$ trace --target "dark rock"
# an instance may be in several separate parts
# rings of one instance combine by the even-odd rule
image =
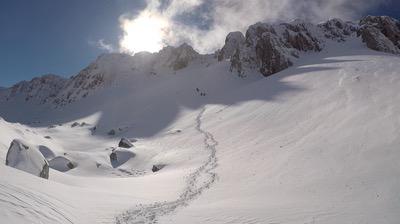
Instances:
[[[158,165],[153,165],[152,170],[152,172],[157,172],[165,167],[167,165],[161,164],[156,164]]]
[[[80,125],[78,122],[75,122],[72,124],[71,125],[72,128],[76,127]]]
[[[48,139],[52,139],[51,138],[50,136],[44,136],[44,138]]]
[[[124,148],[130,148],[134,146],[129,139],[125,138],[122,138],[120,141],[118,146]]]

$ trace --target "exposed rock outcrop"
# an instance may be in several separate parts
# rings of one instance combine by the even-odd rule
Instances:
[[[340,41],[344,41],[349,37],[357,32],[358,28],[358,27],[355,23],[348,21],[344,21],[340,19],[334,18],[336,19],[331,19],[326,22],[318,24],[318,27],[323,30],[322,31],[325,37],[326,38],[335,40]]]
[[[238,72],[241,76],[246,69],[256,69],[266,77],[287,68],[293,64],[293,59],[299,57],[299,52],[304,51],[320,51],[323,44],[319,37],[321,35],[317,26],[298,20],[288,23],[284,23],[277,25],[272,25],[264,23],[257,23],[249,27],[243,40],[240,33],[232,33],[227,36],[225,45],[219,53],[218,60],[231,59],[231,70]]]
[[[174,70],[179,70],[184,68],[188,66],[190,62],[197,58],[200,54],[195,51],[191,46],[185,43],[177,47],[168,46],[164,48],[158,53],[157,58],[157,64],[160,66],[166,66]]]
[[[47,161],[36,146],[31,145],[24,141],[19,139],[12,140],[12,142],[7,153],[6,160],[6,165],[26,172],[43,178],[48,179],[49,175],[49,165]]]
[[[358,34],[370,49],[390,53],[396,54],[400,54],[400,22],[393,18],[385,16],[368,16],[360,21],[360,28]]]
[[[245,38],[242,32],[238,31],[236,32],[232,32],[228,34],[225,40],[225,44],[221,50],[219,52],[217,56],[219,61],[223,60],[224,59],[229,59],[235,54],[236,50],[240,48],[245,42]]]

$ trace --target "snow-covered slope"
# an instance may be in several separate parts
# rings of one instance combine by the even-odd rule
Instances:
[[[199,55],[186,45],[176,48],[168,48],[157,54],[142,53],[134,56],[115,54],[101,56],[86,70],[66,82],[53,103],[37,104],[17,100],[1,101],[0,114],[8,121],[0,120],[0,158],[4,161],[9,144],[16,137],[38,147],[48,160],[63,157],[74,165],[72,169],[50,169],[48,181],[6,166],[0,162],[0,218],[7,223],[268,223],[397,223],[400,219],[399,177],[400,113],[399,96],[400,78],[398,72],[399,56],[370,50],[349,23],[333,20],[327,23],[310,26],[322,33],[319,50],[304,51],[287,45],[284,50],[296,50],[296,57],[291,58],[291,66],[271,76],[263,77],[258,67],[246,69],[245,73],[231,72],[233,54],[228,48],[240,46],[249,37],[239,33],[231,34],[226,46],[215,55]],[[134,147],[125,150],[117,147],[122,136],[132,140]],[[115,163],[110,155],[121,151],[122,159]],[[151,171],[154,165],[163,168],[156,172]]]

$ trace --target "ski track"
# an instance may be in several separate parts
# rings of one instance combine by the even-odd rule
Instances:
[[[147,205],[139,205],[133,209],[125,212],[119,216],[116,217],[116,223],[119,224],[127,223],[136,224],[154,224],[158,223],[158,218],[164,215],[170,214],[180,207],[187,206],[189,202],[199,196],[202,192],[210,187],[217,179],[217,175],[214,170],[217,166],[216,149],[218,143],[212,134],[202,128],[202,118],[206,109],[204,106],[203,108],[197,116],[196,119],[196,130],[204,136],[203,142],[206,150],[210,153],[207,159],[203,165],[196,169],[196,171],[189,175],[187,180],[187,184],[182,194],[176,200],[168,202],[158,202]]]
[[[68,216],[68,215],[57,209],[58,206],[52,203],[47,199],[43,197],[36,193],[35,194],[19,187],[10,185],[10,186],[0,183],[0,204],[7,204],[12,207],[21,209],[35,217],[39,219],[44,219],[50,222],[55,223],[74,223]],[[23,213],[18,213],[21,215]]]

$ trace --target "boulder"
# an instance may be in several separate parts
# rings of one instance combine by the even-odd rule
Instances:
[[[72,128],[76,127],[80,125],[78,122],[75,122],[72,124],[71,125]]]
[[[119,143],[118,147],[125,148],[130,148],[134,146],[129,139],[125,138],[122,138]]]
[[[112,166],[115,168],[120,166],[125,163],[132,158],[136,156],[137,155],[133,152],[125,149],[119,148],[113,150],[109,157],[110,157],[110,161]]]
[[[65,172],[70,170],[76,167],[76,165],[68,159],[66,157],[60,156],[58,156],[49,161],[49,164],[50,168],[57,170],[61,172]]]
[[[12,142],[7,153],[6,160],[6,165],[26,172],[43,178],[48,179],[49,175],[49,165],[47,161],[36,146],[31,145],[25,141],[18,139],[12,140]]]
[[[43,156],[44,156],[47,161],[48,161],[54,158],[55,157],[55,153],[49,148],[48,147],[43,145],[39,145],[38,148],[38,149]]]
[[[153,165],[152,170],[152,172],[157,172],[165,167],[167,165],[161,164],[156,164],[158,165]]]

